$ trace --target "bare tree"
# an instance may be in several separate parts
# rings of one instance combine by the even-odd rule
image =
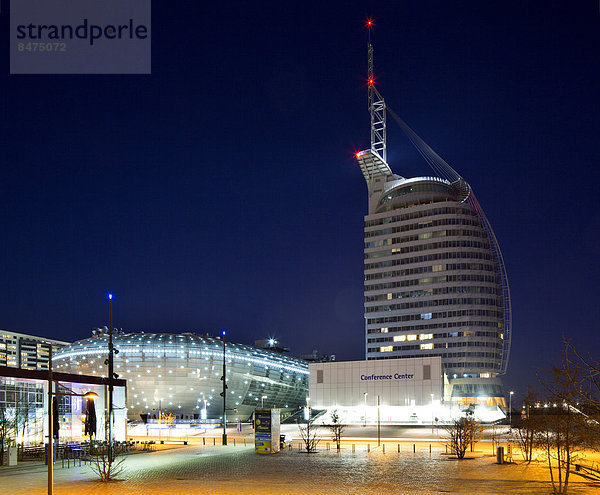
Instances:
[[[342,424],[337,410],[333,410],[331,413],[331,423],[329,426],[335,443],[338,451],[340,451],[341,445],[341,438],[345,425]]]
[[[314,417],[309,417],[305,426],[301,424],[298,424],[299,432],[307,453],[316,452],[318,443],[320,442],[319,427],[314,423],[316,418]]]
[[[474,419],[472,411],[468,410],[465,416],[455,420],[450,425],[444,426],[449,436],[449,440],[451,452],[459,459],[464,459],[466,452],[470,446],[472,452],[473,446],[481,437],[483,430],[482,426]]]
[[[543,413],[539,415],[539,431],[537,435],[537,443],[545,452],[554,493],[559,494],[566,494],[569,486],[569,475],[573,466],[580,457],[582,451],[589,449],[598,449],[600,438],[600,428],[598,422],[593,417],[582,410],[585,406],[577,403],[576,399],[581,397],[575,384],[580,383],[579,378],[580,369],[570,368],[568,372],[569,363],[565,357],[561,367],[552,367],[548,372],[548,376],[541,380],[548,393],[548,401],[542,409]]]
[[[578,352],[570,340],[563,337],[564,348],[562,370],[567,379],[572,397],[577,402],[584,404],[591,413],[595,415],[600,415],[600,360],[593,358],[590,354],[584,355]]]
[[[121,447],[113,445],[112,451],[112,455],[109,455],[109,447],[105,444],[92,444],[90,447],[90,465],[93,472],[99,477],[101,481],[106,482],[113,480],[124,471],[123,461],[124,463],[123,451]]]
[[[6,451],[6,447],[11,443],[12,439],[12,435],[14,428],[14,424],[12,420],[7,413],[5,406],[0,406],[0,466],[2,466],[4,462],[4,455]]]
[[[514,438],[519,446],[524,459],[528,464],[533,460],[533,449],[536,444],[536,439],[539,433],[541,425],[535,408],[538,402],[537,398],[531,389],[529,389],[524,401],[524,413],[519,421],[517,421],[513,431],[515,431]]]

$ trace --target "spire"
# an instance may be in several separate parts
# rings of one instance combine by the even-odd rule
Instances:
[[[386,106],[384,100],[375,87],[375,81],[373,57],[373,47],[370,40],[370,32],[373,25],[372,19],[367,19],[366,24],[368,35],[368,107],[370,115],[371,125],[371,149],[358,152],[356,156],[366,181],[368,185],[375,176],[388,176],[393,174],[387,162],[386,139]]]
[[[383,98],[375,87],[374,65],[373,58],[373,46],[369,40],[368,47],[368,103],[371,121],[371,150],[376,152],[384,162],[387,162],[386,137],[386,106]]]

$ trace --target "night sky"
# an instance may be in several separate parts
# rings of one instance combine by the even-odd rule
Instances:
[[[562,334],[571,337],[580,349],[600,355],[598,284],[600,280],[598,249],[600,234],[598,150],[600,131],[600,18],[598,1],[413,2],[220,2],[208,6],[198,2],[155,2],[152,10],[152,75],[9,75],[7,2],[3,1],[0,24],[6,47],[1,51],[0,100],[1,197],[0,250],[0,328],[70,341],[89,337],[91,328],[108,324],[107,292],[114,291],[114,325],[127,331],[216,332],[226,327],[232,340],[245,343],[273,335],[297,355],[317,349],[343,360],[364,358],[363,279],[363,217],[367,211],[367,187],[352,153],[369,147],[369,117],[367,112],[365,19],[372,15],[377,86],[389,106],[471,184],[495,231],[504,254],[512,292],[514,329],[506,388],[521,392],[536,381],[536,371],[560,359]],[[432,173],[391,118],[388,133],[388,160],[394,172],[407,177]]]

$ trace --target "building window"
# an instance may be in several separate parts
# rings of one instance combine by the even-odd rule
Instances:
[[[420,347],[421,350],[428,350],[433,349],[433,343],[429,343],[427,344],[421,344]]]
[[[380,347],[380,352],[391,352],[393,350],[393,346],[384,346]]]
[[[396,335],[398,336],[394,336],[393,339],[394,342],[404,342],[406,340],[406,336],[404,335]]]
[[[324,376],[323,378],[324,373],[323,370],[317,370],[317,383],[322,384],[324,381]]]
[[[383,327],[380,329],[380,333],[388,333],[388,327]]]
[[[415,341],[417,339],[417,335],[411,334],[406,336],[408,341]]]
[[[431,378],[431,365],[423,365],[423,380],[430,380]]]

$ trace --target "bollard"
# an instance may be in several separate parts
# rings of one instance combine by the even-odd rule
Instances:
[[[234,448],[236,445],[236,440],[234,437],[233,442]]]
[[[213,438],[213,444],[215,447],[216,443],[216,438]]]
[[[326,443],[326,450],[329,451],[330,450],[330,446],[329,443]]]
[[[246,445],[246,439],[244,439],[244,448]]]
[[[447,444],[445,445],[446,449],[446,454],[448,454],[448,445]]]
[[[399,442],[397,447],[398,453],[400,453],[400,446]]]
[[[413,453],[417,452],[416,451],[416,444],[413,444]]]
[[[355,453],[355,444],[352,444],[352,453]]]
[[[430,443],[429,445],[429,452],[431,455],[432,451],[432,447]]]
[[[385,444],[382,444],[382,451],[385,455]]]
[[[203,445],[205,445],[206,444],[205,439],[205,437],[203,437],[202,441],[203,439]]]
[[[369,454],[370,450],[370,444],[367,444],[367,451]]]

